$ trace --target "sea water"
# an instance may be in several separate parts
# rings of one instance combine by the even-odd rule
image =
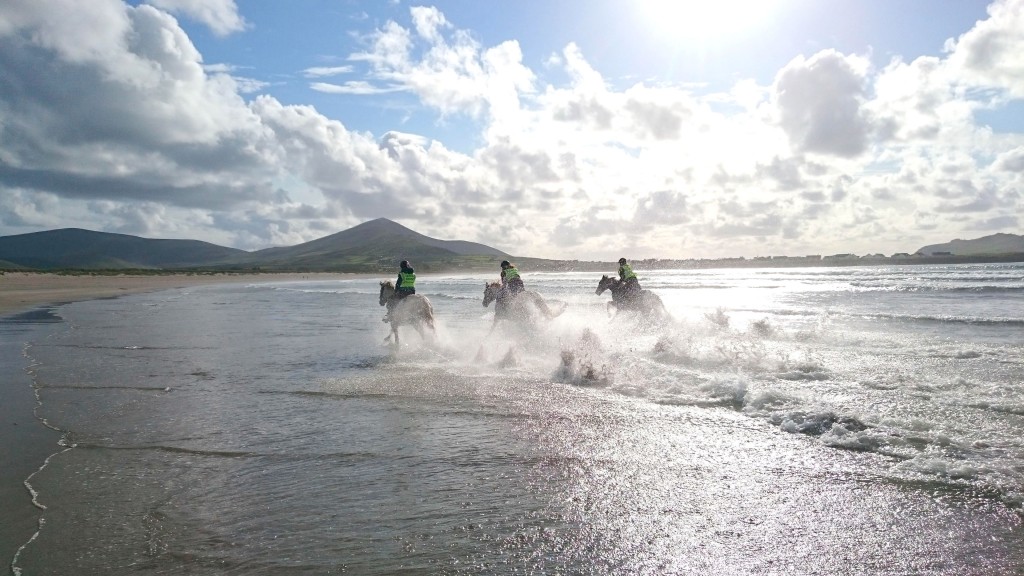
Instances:
[[[375,278],[199,287],[67,304],[50,310],[59,321],[31,331],[0,332],[0,338],[24,340],[23,368],[37,395],[36,417],[62,436],[25,481],[25,499],[35,498],[38,523],[28,529],[10,566],[15,574],[797,574],[1020,574],[1024,569],[1024,264],[985,265],[641,271],[642,285],[661,297],[671,317],[661,323],[608,310],[609,294],[595,295],[599,274],[524,272],[525,283],[563,313],[533,326],[492,326],[494,309],[482,307],[483,286],[492,275],[423,275],[416,289],[432,302],[438,331],[426,338],[403,326],[399,346],[387,342]]]

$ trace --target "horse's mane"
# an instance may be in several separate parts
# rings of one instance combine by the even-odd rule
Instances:
[[[386,287],[394,290],[394,286],[392,281],[390,280],[385,280],[387,281],[383,281],[380,283],[382,287]]]
[[[488,287],[500,287],[500,282],[490,282],[488,285]]]

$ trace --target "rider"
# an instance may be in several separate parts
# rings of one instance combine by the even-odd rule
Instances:
[[[391,313],[395,304],[402,299],[410,295],[415,294],[415,272],[410,263],[406,260],[402,260],[396,283],[394,296],[387,303],[387,312],[382,321],[389,322]]]
[[[502,289],[506,291],[512,296],[525,291],[525,286],[519,274],[518,270],[513,264],[506,260],[501,262],[501,271],[500,275],[501,279]]]
[[[629,297],[633,297],[640,294],[641,288],[637,277],[625,258],[618,259],[619,266],[618,273],[620,281],[624,282],[625,294]]]

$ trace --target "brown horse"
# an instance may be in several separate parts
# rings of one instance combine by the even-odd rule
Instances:
[[[553,310],[540,295],[535,292],[528,290],[516,293],[503,289],[500,283],[496,282],[485,283],[483,299],[483,307],[489,306],[491,302],[495,302],[495,315],[491,333],[501,320],[518,321],[524,322],[531,327],[538,312],[545,319],[552,319],[561,314],[565,308],[564,303],[558,310]]]
[[[391,281],[381,281],[380,285],[379,304],[383,306],[389,305],[390,315],[389,313],[391,332],[383,340],[388,341],[393,335],[395,346],[399,344],[398,326],[405,324],[412,325],[419,333],[425,339],[424,327],[428,327],[433,335],[436,335],[432,306],[429,300],[425,296],[414,294],[401,298],[396,298],[396,289]]]
[[[616,314],[620,311],[633,311],[657,319],[663,319],[667,317],[668,313],[660,297],[649,290],[631,291],[627,288],[624,282],[616,278],[603,275],[596,290],[596,294],[600,295],[606,290],[610,290],[612,294],[612,301],[608,303],[608,308],[616,307]]]

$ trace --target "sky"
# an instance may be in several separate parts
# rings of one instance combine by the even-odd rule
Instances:
[[[477,241],[521,257],[593,260],[911,253],[926,245],[1024,229],[1024,0],[715,0],[520,0],[516,2],[443,1],[267,0],[3,0],[0,4],[0,236],[70,227],[156,238],[196,239],[247,250],[300,244],[383,216],[436,239]]]

